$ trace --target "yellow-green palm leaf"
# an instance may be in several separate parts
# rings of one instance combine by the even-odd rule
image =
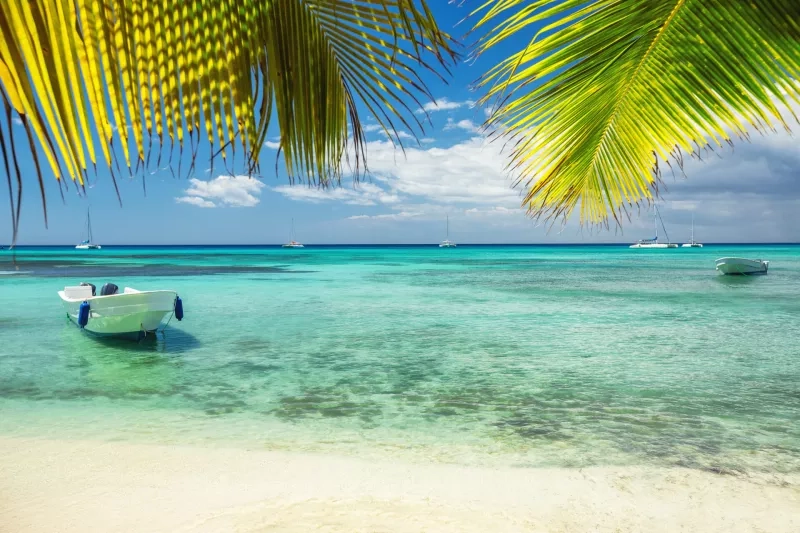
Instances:
[[[788,126],[775,104],[798,100],[800,69],[800,2],[790,0],[492,0],[476,11],[476,28],[489,28],[479,45],[480,53],[522,37],[523,48],[488,72],[479,83],[488,90],[483,101],[497,106],[489,122],[496,130],[515,139],[511,166],[529,190],[524,202],[532,215],[549,217],[568,216],[578,207],[582,222],[603,223],[610,214],[617,219],[632,203],[651,198],[659,175],[659,161],[680,160],[679,151],[693,152],[697,147],[724,143],[730,135],[742,134],[748,125],[759,129]]]
[[[21,142],[30,147],[38,167],[40,154],[58,180],[67,177],[82,184],[85,176],[98,163],[112,170],[112,178],[125,165],[132,173],[168,163],[182,173],[194,170],[194,156],[180,169],[187,145],[194,155],[201,140],[208,143],[230,172],[237,160],[243,173],[258,174],[259,155],[271,121],[278,120],[283,157],[291,177],[323,185],[340,177],[340,165],[349,142],[354,144],[356,169],[363,169],[364,137],[359,118],[359,106],[364,106],[387,131],[396,135],[395,122],[420,131],[421,125],[411,109],[420,106],[419,99],[433,99],[417,72],[424,68],[442,72],[455,57],[450,38],[438,28],[424,0],[4,0],[0,15],[0,97],[9,111],[6,131],[11,137],[0,136],[0,151],[12,201],[15,239],[19,207],[12,193],[12,175],[19,176],[15,149]],[[15,137],[10,123],[12,110],[22,119],[27,135]]]

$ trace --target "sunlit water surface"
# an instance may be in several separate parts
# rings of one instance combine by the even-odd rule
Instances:
[[[575,466],[625,464],[675,465],[718,470],[774,472],[800,472],[800,246],[708,246],[701,250],[630,250],[626,247],[465,247],[443,250],[434,247],[336,248],[110,248],[97,252],[54,248],[17,251],[15,263],[7,250],[0,254],[0,435],[92,439],[291,450],[467,464]],[[184,301],[186,320],[171,322],[161,338],[141,342],[96,340],[85,335],[67,321],[56,291],[80,280],[146,289],[176,289]],[[713,260],[726,254],[771,259],[769,275],[744,278],[717,276]]]

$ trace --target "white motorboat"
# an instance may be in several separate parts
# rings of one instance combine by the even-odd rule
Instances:
[[[89,211],[87,208],[87,239],[82,241],[82,242],[74,247],[77,249],[84,250],[97,249],[101,249],[100,245],[93,243],[91,224]]]
[[[758,259],[751,259],[735,257],[726,257],[715,260],[716,270],[723,274],[730,275],[744,275],[765,274],[768,272],[769,262]]]
[[[694,218],[692,213],[692,222],[691,237],[691,241],[682,245],[682,248],[702,248],[703,244],[695,242],[694,237]]]
[[[453,248],[457,246],[456,243],[453,242],[449,240],[449,215],[447,216],[446,229],[446,239],[439,244],[440,249],[441,248]]]
[[[667,237],[668,243],[662,243],[658,242],[658,222],[661,218],[656,206],[654,203],[654,221],[655,237],[648,239],[642,239],[629,246],[629,248],[636,249],[655,249],[678,248],[678,244],[669,242],[669,239],[665,227],[664,232]],[[663,228],[663,221],[661,221],[662,225]]]
[[[101,288],[100,295],[96,295],[95,285],[84,283],[78,286],[68,286],[58,292],[70,320],[81,328],[93,334],[103,336],[124,336],[141,338],[158,330],[167,315],[173,314],[178,321],[183,319],[183,303],[174,290],[140,291],[126,286],[121,293],[116,285],[108,283]]]
[[[291,234],[289,242],[282,245],[283,248],[304,248],[304,245],[296,241],[295,238],[294,222],[292,218]]]

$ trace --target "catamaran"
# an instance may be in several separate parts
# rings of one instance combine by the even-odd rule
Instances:
[[[304,248],[304,245],[296,241],[295,239],[294,220],[292,219],[290,242],[282,245],[283,248]]]
[[[88,239],[84,240],[79,244],[74,247],[77,249],[83,250],[94,249],[101,249],[101,245],[93,243],[90,215],[89,209],[87,207],[87,227]]]
[[[669,242],[669,238],[660,216],[656,205],[654,203],[654,221],[655,237],[648,239],[643,239],[638,241],[634,244],[628,247],[638,249],[642,248],[649,249],[656,249],[677,248],[679,245]],[[658,222],[660,221],[668,242],[666,243],[658,243]]]
[[[457,247],[456,243],[453,242],[449,240],[449,215],[447,216],[446,229],[446,239],[439,244],[440,249],[441,248],[446,248]]]
[[[694,218],[692,213],[692,220],[691,239],[690,243],[686,243],[681,246],[684,248],[702,248],[703,244],[695,242],[694,237]]]

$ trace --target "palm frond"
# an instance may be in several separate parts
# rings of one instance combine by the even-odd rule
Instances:
[[[457,56],[451,38],[437,27],[425,0],[197,0],[182,2],[167,0],[5,0],[0,15],[0,96],[23,121],[35,155],[42,153],[56,179],[68,178],[83,185],[87,171],[99,162],[116,177],[120,171],[119,153],[131,175],[165,163],[172,168],[175,150],[180,174],[187,135],[192,153],[188,171],[193,173],[199,142],[204,139],[230,172],[238,153],[245,174],[258,175],[260,153],[272,119],[278,119],[283,156],[290,178],[322,185],[341,178],[341,163],[349,142],[354,144],[356,180],[364,166],[364,137],[358,109],[363,105],[399,143],[396,125],[401,123],[417,134],[423,126],[411,110],[422,99],[433,99],[417,71],[423,68],[442,74]],[[9,195],[12,191],[10,150],[20,137],[0,136],[1,170],[7,167]],[[12,197],[12,214],[19,210]]]
[[[487,29],[478,45],[481,54],[524,35],[525,46],[486,73],[477,83],[487,91],[481,103],[495,106],[488,123],[494,130],[515,140],[511,166],[528,192],[524,202],[530,214],[547,218],[566,217],[579,207],[581,223],[608,223],[609,215],[618,221],[635,202],[652,199],[659,177],[659,164],[703,146],[728,142],[731,135],[742,135],[748,126],[761,130],[788,126],[777,105],[799,100],[800,92],[800,4],[793,0],[491,0],[475,11],[475,28]]]

